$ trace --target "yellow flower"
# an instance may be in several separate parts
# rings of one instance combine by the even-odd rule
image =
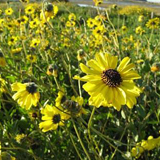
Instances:
[[[58,12],[58,7],[55,5],[51,5],[53,4],[49,3],[45,5],[44,14],[43,11],[41,12],[40,17],[42,20],[47,20],[48,21],[51,19],[49,18],[54,18]]]
[[[105,29],[103,25],[100,25],[96,27],[93,31],[93,35],[97,38],[99,38],[99,36],[103,35],[105,31]]]
[[[37,59],[36,55],[29,54],[28,56],[27,54],[27,60],[32,63],[36,62],[37,60]]]
[[[57,65],[51,65],[53,64],[49,65],[47,71],[47,75],[52,75],[56,77],[58,76],[57,70],[58,72],[57,68],[58,70]]]
[[[146,150],[150,151],[148,150],[153,150],[155,148],[160,146],[160,137],[156,138],[153,138],[153,136],[149,136],[147,140],[142,140],[141,142],[137,143],[135,147],[133,147],[131,151],[131,155],[134,157],[139,158],[142,153]]]
[[[69,119],[70,117],[69,115],[60,110],[55,107],[50,105],[46,105],[44,109],[41,110],[42,115],[43,113],[42,120],[44,121],[39,124],[39,128],[42,129],[43,132],[46,132],[50,130],[55,130],[59,127],[57,126],[62,126],[64,125],[64,121]]]
[[[127,27],[126,26],[122,26],[121,28],[123,32],[126,32],[127,31]]]
[[[24,134],[18,134],[15,138],[15,140],[19,143],[21,143],[21,140],[27,136]]]
[[[17,91],[17,93],[15,93],[12,97],[15,101],[16,99],[18,103],[21,107],[27,109],[25,110],[29,110],[30,109],[32,105],[37,106],[37,104],[40,98],[40,95],[38,91],[37,93],[37,86],[34,82],[22,83],[24,84],[17,82],[11,85],[12,91]]]
[[[31,29],[38,27],[39,23],[40,23],[38,19],[39,18],[35,18],[32,22],[31,20],[29,24],[30,28],[33,28]]]
[[[0,21],[0,25],[2,26],[3,25],[5,20],[1,18]]]
[[[13,29],[15,25],[14,26],[13,22],[6,22],[5,25],[8,30],[9,30]]]
[[[82,58],[83,60],[86,55],[83,49],[81,49],[77,51],[77,58],[79,62],[80,60],[81,62]]]
[[[155,72],[160,71],[160,65],[155,63],[155,64],[152,65],[151,70],[153,72]]]
[[[97,6],[103,3],[103,0],[94,0],[92,1],[96,4],[94,5]]]
[[[135,31],[137,35],[138,34],[143,35],[141,34],[145,33],[145,29],[144,31],[141,26],[138,26]]]
[[[18,55],[22,50],[22,48],[20,47],[18,48],[12,49],[11,52],[13,55]]]
[[[146,26],[150,29],[157,29],[160,22],[159,18],[155,17],[157,18],[150,19],[146,24]]]
[[[116,70],[116,68],[118,60],[118,58],[109,54],[97,53],[95,56],[96,59],[92,59],[87,62],[87,66],[81,63],[80,67],[83,72],[87,74],[87,75],[81,78],[79,76],[75,76],[74,79],[79,79],[79,80],[87,82],[87,83],[83,85],[84,90],[87,91],[90,96],[89,100],[89,104],[97,107],[104,106],[110,107],[111,106],[115,107],[118,111],[121,109],[121,105],[125,105],[125,104],[130,108],[132,108],[136,103],[136,99],[140,94],[141,90],[137,87],[133,81],[134,79],[138,79],[141,78],[137,72],[133,70],[134,68],[134,64],[132,63],[129,64],[131,58],[127,57],[126,57],[121,61],[119,65]]]
[[[76,19],[76,17],[74,13],[70,13],[68,17],[69,21],[75,21]]]
[[[62,88],[58,93],[58,95],[55,101],[55,106],[57,107],[61,107],[61,104],[64,103],[65,99],[66,101],[65,90]]]
[[[21,18],[17,20],[18,24],[26,24],[28,21],[28,17],[26,16],[21,16],[23,17],[19,17]]]
[[[74,27],[76,23],[73,21],[67,21],[66,23],[66,27]]]
[[[32,5],[28,5],[25,9],[25,13],[29,15],[33,14],[35,11],[34,7]]]
[[[5,14],[8,15],[12,15],[13,11],[13,9],[11,8],[9,8],[5,10]]]
[[[90,17],[87,21],[87,25],[89,28],[93,28],[95,24],[95,20],[91,18]]]
[[[41,40],[35,38],[33,39],[32,40],[30,46],[31,47],[35,48],[39,45],[40,41]]]
[[[14,45],[15,45],[18,39],[18,37],[14,36],[13,36],[9,38],[8,44],[9,46]]]
[[[138,18],[138,21],[141,22],[144,20],[144,16],[142,15],[141,14]]]

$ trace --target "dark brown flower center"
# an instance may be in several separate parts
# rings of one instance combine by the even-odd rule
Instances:
[[[49,12],[53,11],[53,6],[50,2],[46,7],[46,11]]]
[[[103,82],[110,87],[115,87],[119,86],[122,81],[122,79],[120,75],[116,70],[112,69],[110,69],[103,71],[103,72],[101,76]]]
[[[39,117],[38,116],[37,113],[33,112],[35,113],[32,113],[32,117],[35,118]]]
[[[61,121],[61,117],[60,114],[56,114],[54,115],[52,120],[54,124],[56,124],[60,122]]]
[[[29,82],[26,87],[26,89],[29,93],[33,94],[36,93],[37,89],[37,85],[33,82]]]

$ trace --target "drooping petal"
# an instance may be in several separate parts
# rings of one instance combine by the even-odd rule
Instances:
[[[26,110],[29,110],[30,109],[32,105],[31,101],[32,95],[30,93],[27,97],[26,106]]]
[[[39,128],[42,129],[43,132],[46,132],[52,129],[53,125],[54,125],[52,121],[50,120],[42,122],[39,124]]]

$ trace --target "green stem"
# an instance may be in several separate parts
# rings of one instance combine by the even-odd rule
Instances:
[[[91,160],[91,159],[82,141],[78,132],[77,128],[73,119],[72,120],[73,126],[79,141],[88,159]]]
[[[81,159],[79,160],[83,160],[83,159],[80,154],[73,139],[72,134],[69,134],[73,145],[77,153],[79,158]]]

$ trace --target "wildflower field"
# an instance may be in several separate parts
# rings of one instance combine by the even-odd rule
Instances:
[[[97,8],[84,8],[68,3],[60,2],[52,3],[47,1],[34,3],[27,0],[20,0],[22,1],[11,3],[4,3],[0,4],[0,160],[132,160],[136,159],[145,160],[156,160],[160,159],[160,53],[160,17],[151,11],[152,9],[135,6],[130,6],[121,8],[115,5],[112,5],[102,11],[99,7],[103,0],[94,0],[94,3]]]

